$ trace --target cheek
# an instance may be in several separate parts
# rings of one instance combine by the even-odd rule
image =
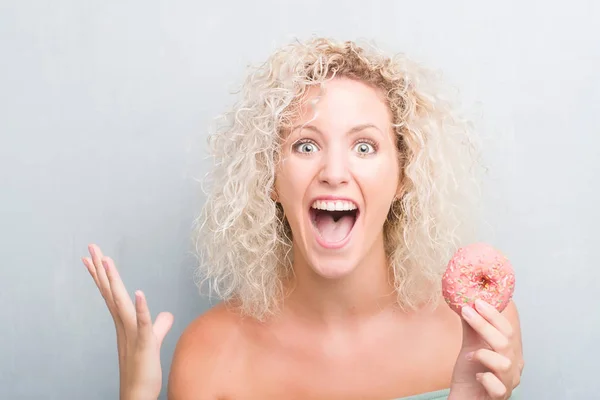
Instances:
[[[282,202],[288,207],[292,206],[296,203],[300,203],[311,181],[311,169],[309,163],[300,163],[293,158],[286,158],[280,165],[276,172],[275,187],[278,194]]]
[[[397,160],[389,156],[387,157],[381,157],[370,160],[358,160],[357,164],[354,169],[355,175],[366,191],[365,196],[367,196],[371,193],[378,193],[377,200],[381,202],[387,202],[389,197],[390,202],[395,194],[399,183],[399,168]]]

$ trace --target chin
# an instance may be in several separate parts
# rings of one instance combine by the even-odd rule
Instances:
[[[309,266],[314,273],[323,279],[332,280],[341,279],[352,274],[356,269],[357,263],[349,260],[345,257],[341,259],[329,259],[329,256],[325,259],[320,258],[315,260],[313,256],[313,260],[309,260]]]

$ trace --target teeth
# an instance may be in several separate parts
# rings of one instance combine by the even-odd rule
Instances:
[[[353,202],[349,201],[336,200],[334,201],[327,201],[317,200],[312,204],[312,208],[321,210],[332,211],[345,211],[354,210],[358,208]]]

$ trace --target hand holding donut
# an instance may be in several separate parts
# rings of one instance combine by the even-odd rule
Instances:
[[[115,324],[119,362],[120,382],[120,400],[156,400],[160,394],[162,383],[162,374],[160,362],[160,348],[163,340],[173,323],[173,316],[169,313],[160,313],[157,317],[153,326],[146,300],[142,292],[137,291],[135,297],[135,305],[131,300],[112,259],[103,255],[99,247],[93,244],[88,247],[92,259],[85,256],[82,260],[104,299]]]
[[[520,339],[511,323],[502,312],[510,302],[514,291],[515,280],[513,271],[509,261],[498,251],[486,244],[477,243],[458,250],[450,261],[442,282],[443,295],[448,305],[462,317],[463,335],[462,347],[453,371],[450,400],[476,399],[487,400],[504,400],[509,399],[514,388],[519,385],[523,364],[520,346]]]

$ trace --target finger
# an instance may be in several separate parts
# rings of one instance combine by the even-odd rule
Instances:
[[[113,301],[122,321],[130,325],[135,324],[136,312],[135,307],[121,279],[113,260],[109,257],[104,257],[103,262],[105,266],[105,270],[112,294]]]
[[[135,304],[138,334],[139,339],[138,344],[145,345],[150,342],[152,334],[152,325],[151,316],[147,304],[145,297],[142,291],[139,290],[135,292]]]
[[[498,376],[503,376],[507,374],[511,371],[512,365],[512,361],[507,357],[503,356],[503,355],[488,349],[480,349],[466,356],[467,358],[479,362],[484,366],[493,372]]]
[[[95,267],[91,259],[90,259],[86,257],[82,257],[81,259],[86,268],[92,277],[98,289],[100,289],[99,282],[96,274]]]
[[[508,351],[510,343],[507,337],[502,334],[499,330],[480,315],[476,310],[469,306],[464,306],[462,309],[462,315],[464,319],[494,351],[502,353]]]
[[[495,327],[505,336],[510,338],[513,334],[513,329],[511,324],[509,320],[494,307],[488,303],[478,298],[475,302],[475,307],[478,312],[482,316],[491,324]]]
[[[112,294],[110,291],[110,287],[102,261],[103,255],[99,247],[91,243],[88,247],[95,269],[96,276],[98,280],[101,293],[104,296],[105,300],[112,302]]]
[[[161,345],[164,338],[173,325],[174,318],[172,314],[167,312],[161,312],[156,318],[155,322],[153,326],[153,331],[158,341],[159,346]]]
[[[504,384],[499,380],[497,376],[490,372],[483,373],[476,373],[476,379],[480,382],[492,399],[504,400],[507,394],[507,390]]]

